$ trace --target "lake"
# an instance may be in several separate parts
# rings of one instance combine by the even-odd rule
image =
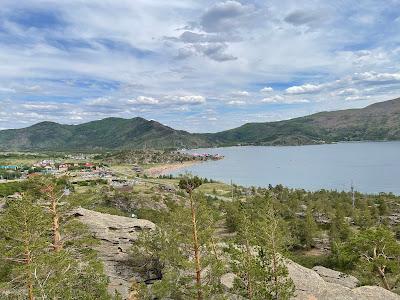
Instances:
[[[400,196],[400,142],[361,142],[357,143],[343,143],[324,145],[268,147],[260,146],[233,147],[190,150],[189,153],[206,153],[219,154],[225,156],[224,160],[206,162],[181,169],[173,173],[175,175],[187,172],[203,177],[210,178],[228,183],[232,180],[234,183],[245,186],[263,186],[281,184],[288,187],[310,190],[328,189],[333,190],[349,190],[353,181],[356,191],[368,193],[391,192]]]

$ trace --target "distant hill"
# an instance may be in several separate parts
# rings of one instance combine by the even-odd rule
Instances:
[[[400,140],[400,97],[398,99],[377,103],[362,109],[354,109],[330,112],[323,112],[303,117],[278,122],[256,123],[249,123],[237,128],[216,133],[202,134],[193,134],[185,131],[172,129],[155,121],[149,121],[142,118],[125,119],[119,118],[108,118],[78,125],[63,125],[52,122],[42,122],[26,128],[5,130],[0,131],[0,149],[9,151],[14,150],[86,150],[152,148],[186,148],[237,145],[295,145],[325,143],[344,141],[383,140]]]
[[[117,149],[152,148],[175,148],[190,147],[211,146],[206,137],[170,128],[154,121],[149,121],[138,117],[132,119],[112,118],[108,118],[78,125],[62,125],[52,122],[42,122],[26,128],[18,129],[13,129],[0,131],[0,148],[4,150],[88,150]]]
[[[249,123],[237,128],[221,132],[215,134],[207,135],[214,143],[226,145],[241,144],[266,145],[294,145],[338,142],[341,141],[361,141],[400,140],[400,97],[393,100],[377,103],[362,109],[353,109],[329,112],[323,112],[303,117],[278,122],[256,123]]]

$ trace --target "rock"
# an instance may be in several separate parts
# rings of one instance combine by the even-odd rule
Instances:
[[[388,300],[399,300],[400,296],[380,287],[374,286],[364,286],[353,289],[354,294],[356,294],[359,298],[356,299],[371,300],[381,299]]]
[[[349,275],[330,269],[326,268],[322,266],[315,266],[315,267],[311,269],[313,270],[326,281],[332,283],[339,284],[349,288],[354,288],[358,286],[359,284],[359,280],[353,276]]]
[[[394,213],[386,218],[389,220],[389,224],[393,226],[395,226],[399,224],[400,224],[400,213]]]
[[[340,284],[327,281],[315,271],[304,267],[292,261],[288,260],[287,264],[289,272],[289,275],[292,279],[296,288],[295,295],[292,299],[299,300],[307,300],[314,299],[323,300],[327,299],[332,300],[360,300],[371,299],[400,300],[400,296],[377,286],[366,286],[354,288],[350,288]],[[332,270],[329,271],[324,270],[325,274],[332,274],[330,271],[336,272]]]
[[[6,200],[4,199],[0,199],[0,212],[3,211],[6,205]]]
[[[116,289],[122,295],[123,299],[128,299],[130,288],[137,279],[135,276],[135,270],[129,262],[129,255],[128,251],[134,241],[137,240],[139,233],[145,230],[151,230],[155,229],[155,224],[147,220],[131,218],[101,213],[82,208],[78,208],[72,211],[72,216],[88,226],[89,229],[93,234],[96,239],[100,240],[100,244],[95,248],[98,252],[99,258],[103,261],[106,275],[109,277],[110,281],[108,289],[110,294],[113,295]]]
[[[232,289],[234,286],[234,281],[237,276],[233,273],[228,273],[221,276],[220,281],[220,282],[227,290]]]
[[[178,190],[172,185],[161,185],[160,184],[159,189],[162,191],[170,193],[174,193]]]

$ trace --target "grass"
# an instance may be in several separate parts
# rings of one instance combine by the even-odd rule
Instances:
[[[290,252],[289,254],[289,258],[293,260],[295,262],[303,266],[311,269],[315,266],[323,266],[328,268],[332,268],[332,263],[328,254],[318,255],[308,255],[303,251],[299,251],[297,252]]]
[[[215,194],[219,196],[226,196],[227,192],[230,195],[232,189],[230,185],[222,183],[204,183],[206,184],[202,184],[198,189],[198,191],[205,192],[203,193]]]

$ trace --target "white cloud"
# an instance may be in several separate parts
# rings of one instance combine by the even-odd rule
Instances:
[[[304,84],[305,85],[297,86],[293,86],[286,89],[286,93],[289,94],[306,94],[315,93],[321,91],[323,87],[323,85]]]
[[[261,101],[263,103],[277,103],[285,101],[283,97],[279,95],[275,95],[275,96],[263,98]]]
[[[372,72],[355,73],[353,77],[355,80],[359,80],[369,82],[374,82],[378,83],[381,82],[385,82],[400,81],[400,72],[396,73],[380,73],[372,71]]]
[[[359,93],[360,91],[358,89],[352,88],[346,88],[348,89],[341,90],[337,92],[337,95],[343,96],[354,95]]]
[[[144,0],[132,1],[37,1],[29,0],[23,1],[24,18],[15,18],[15,14],[21,10],[21,1],[3,0],[0,18],[1,25],[0,45],[0,111],[7,113],[0,122],[0,127],[17,127],[45,119],[69,123],[74,119],[80,122],[112,116],[131,117],[138,115],[159,120],[179,128],[190,128],[194,131],[210,130],[205,122],[193,123],[185,121],[187,115],[200,117],[208,108],[225,116],[214,123],[213,130],[224,129],[240,125],[242,119],[251,119],[257,110],[258,121],[278,119],[302,115],[317,111],[350,108],[398,97],[400,92],[400,49],[396,43],[400,35],[387,11],[398,11],[397,3],[357,2],[337,8],[334,2],[318,0],[299,3],[292,1],[221,0],[217,1]],[[228,101],[248,100],[245,106],[226,108]],[[304,104],[287,107],[262,105],[262,96],[266,99],[263,103]],[[251,97],[231,94],[239,87],[244,91],[251,91]],[[43,15],[57,24],[46,24],[46,19],[34,24]],[[60,110],[44,111],[55,105],[60,106]],[[268,83],[273,86],[255,91]],[[345,100],[357,96],[359,100]],[[18,119],[13,113],[22,113]],[[272,97],[279,94],[283,99]],[[286,92],[280,87],[289,87]],[[9,99],[6,103],[1,97]]]
[[[275,95],[275,96],[263,98],[261,101],[262,103],[271,104],[299,104],[303,103],[303,104],[311,102],[309,100],[303,99],[297,99],[288,97],[284,97],[279,95]]]
[[[100,98],[91,99],[86,101],[87,104],[90,105],[96,106],[99,105],[107,105],[112,103],[113,102],[112,99],[111,99],[107,97],[98,97]]]
[[[237,106],[239,106],[246,105],[246,101],[240,100],[232,100],[228,102],[228,105]]]
[[[152,97],[140,96],[135,99],[129,100],[128,99],[128,103],[136,104],[149,105],[157,105],[161,102],[159,100]]]
[[[347,101],[351,101],[366,100],[370,98],[370,96],[369,95],[365,96],[356,95],[354,96],[349,96],[344,99]]]
[[[29,110],[58,110],[60,106],[55,104],[41,103],[31,103],[27,104],[22,104],[22,107]]]
[[[259,92],[264,93],[269,93],[273,91],[273,88],[271,87],[265,87],[259,90],[261,91]]]
[[[184,96],[166,96],[165,99],[169,102],[167,103],[184,104],[190,104],[194,105],[201,104],[205,103],[206,101],[205,97],[200,95],[186,95]]]
[[[232,93],[233,96],[242,97],[246,97],[250,96],[250,93],[248,91],[244,91],[245,90],[241,91],[236,91]]]

